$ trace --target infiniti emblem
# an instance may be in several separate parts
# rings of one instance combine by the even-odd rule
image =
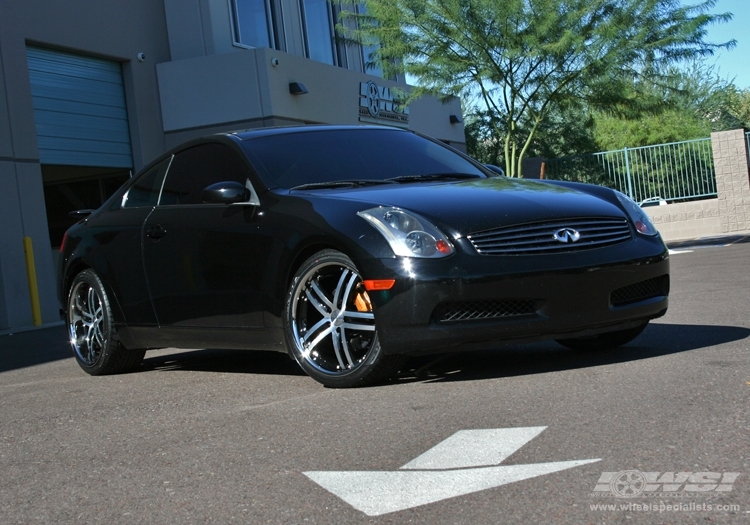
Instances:
[[[577,242],[580,238],[580,233],[572,228],[561,228],[553,234],[554,239],[562,243]]]

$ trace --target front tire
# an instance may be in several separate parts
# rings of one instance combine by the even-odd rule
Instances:
[[[90,375],[103,375],[127,372],[137,367],[141,362],[145,354],[145,350],[127,350],[120,342],[117,335],[109,299],[99,276],[92,269],[86,269],[77,275],[71,285],[67,305],[66,313],[69,336],[74,355],[81,368]]]
[[[618,347],[628,343],[641,334],[648,324],[648,321],[641,325],[628,329],[610,332],[605,333],[590,337],[557,340],[558,343],[574,350],[593,351],[605,350]]]
[[[352,387],[369,385],[396,373],[405,359],[401,356],[384,354],[376,330],[375,313],[358,271],[349,257],[335,250],[323,250],[304,262],[297,271],[290,286],[284,316],[285,333],[290,353],[305,372],[317,381],[329,387]]]

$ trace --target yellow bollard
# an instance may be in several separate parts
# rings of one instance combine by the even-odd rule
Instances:
[[[34,326],[41,326],[42,322],[41,312],[38,289],[33,250],[31,237],[25,236],[23,240],[29,288],[32,312],[32,317]]]

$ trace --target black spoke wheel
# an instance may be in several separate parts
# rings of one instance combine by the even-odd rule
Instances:
[[[594,351],[612,349],[626,344],[634,339],[641,334],[648,324],[647,322],[632,328],[600,334],[595,336],[589,337],[556,340],[559,344],[575,350]]]
[[[109,300],[99,276],[90,268],[78,274],[71,284],[68,296],[66,313],[69,336],[75,358],[83,370],[92,375],[103,375],[129,371],[139,365],[143,358],[146,350],[128,350],[123,347],[117,336]]]
[[[404,359],[400,356],[385,355],[378,340],[374,309],[357,269],[347,256],[335,250],[323,250],[303,263],[294,276],[289,292],[285,312],[285,329],[287,341],[291,354],[307,374],[323,384],[332,387],[348,387],[369,385],[396,372]]]

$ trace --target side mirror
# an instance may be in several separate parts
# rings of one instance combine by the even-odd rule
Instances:
[[[240,183],[233,181],[223,181],[211,185],[205,188],[202,193],[202,202],[212,204],[230,204],[243,202],[247,202],[251,196],[250,190]]]

